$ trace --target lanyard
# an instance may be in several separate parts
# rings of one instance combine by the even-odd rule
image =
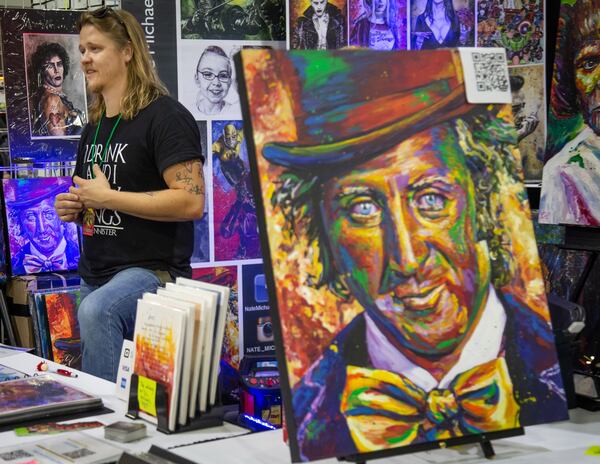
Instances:
[[[101,168],[106,160],[108,147],[112,139],[114,133],[121,119],[122,115],[123,114],[119,114],[119,116],[114,125],[111,131],[103,150],[102,156],[100,158],[100,163],[98,163]],[[102,119],[106,113],[103,112],[97,126],[92,144],[94,148],[94,164],[97,160],[96,151],[96,142],[99,131],[101,125]],[[95,176],[92,169],[91,173],[93,179]]]

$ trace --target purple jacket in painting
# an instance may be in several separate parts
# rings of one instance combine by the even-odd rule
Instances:
[[[354,318],[334,339],[330,346],[308,371],[292,391],[292,397],[299,450],[303,459],[317,459],[334,456],[346,456],[358,453],[340,409],[340,399],[346,383],[346,366],[372,367],[368,355],[365,333],[365,320],[362,314]],[[530,309],[513,297],[498,293],[507,314],[507,324],[505,330],[505,357],[515,393],[515,399],[520,406],[519,420],[520,426],[567,419],[566,402],[554,347],[554,338],[549,324]],[[421,431],[413,444],[431,441]]]

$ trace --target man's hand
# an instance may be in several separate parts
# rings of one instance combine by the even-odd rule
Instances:
[[[79,219],[79,215],[83,209],[83,204],[80,200],[78,195],[74,193],[61,193],[56,196],[54,206],[60,220],[64,222],[77,222]]]
[[[105,208],[105,203],[111,190],[109,182],[99,166],[95,163],[93,170],[95,177],[94,179],[84,179],[78,176],[73,177],[73,182],[76,184],[77,188],[73,187],[70,188],[70,193],[77,195],[83,206],[87,208],[100,209]]]

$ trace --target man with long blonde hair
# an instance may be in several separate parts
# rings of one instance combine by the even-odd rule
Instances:
[[[191,275],[190,259],[193,249],[193,220],[201,218],[204,208],[204,181],[202,175],[203,157],[198,129],[193,117],[180,103],[169,97],[154,68],[141,27],[129,12],[106,8],[83,13],[79,20],[81,62],[91,99],[89,111],[90,122],[83,131],[79,146],[73,186],[69,192],[57,196],[55,207],[61,220],[65,222],[81,221],[83,225],[83,248],[79,266],[81,278],[81,302],[78,313],[82,342],[84,371],[114,381],[123,340],[133,336],[137,299],[145,292],[155,290],[159,284],[174,277]]]

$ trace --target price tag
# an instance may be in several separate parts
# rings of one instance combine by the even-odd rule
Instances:
[[[591,446],[591,447],[587,449],[585,453],[586,455],[595,456],[600,456],[600,446]]]
[[[157,416],[156,407],[156,395],[157,385],[156,381],[147,378],[139,375],[138,380],[138,399],[139,409],[155,417]]]

